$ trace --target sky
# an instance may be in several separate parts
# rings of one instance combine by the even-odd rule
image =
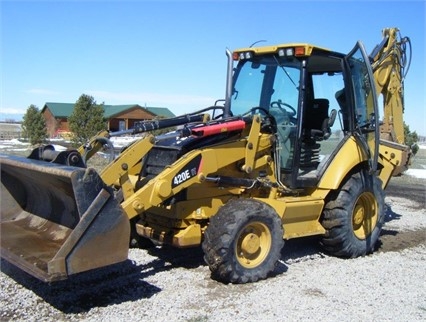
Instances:
[[[83,94],[92,95],[97,102],[110,105],[131,104],[152,107],[167,107],[176,115],[187,113],[209,106],[225,96],[226,62],[225,50],[249,46],[257,41],[263,41],[259,45],[295,42],[307,42],[344,53],[349,52],[358,40],[363,41],[368,53],[382,40],[382,28],[398,27],[402,35],[410,37],[413,49],[411,66],[405,81],[405,122],[420,135],[426,136],[425,59],[425,24],[426,6],[424,0],[410,1],[227,1],[107,1],[103,0],[79,1],[0,1],[0,120],[20,118],[32,103],[41,109],[47,101],[73,103]]]

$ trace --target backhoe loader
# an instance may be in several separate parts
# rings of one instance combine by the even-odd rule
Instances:
[[[129,246],[152,242],[180,247],[202,247],[212,278],[227,283],[249,283],[268,278],[280,258],[285,239],[318,235],[325,253],[345,258],[361,256],[374,252],[384,221],[384,190],[393,174],[406,165],[409,149],[401,143],[401,117],[388,117],[380,121],[377,95],[384,93],[385,109],[389,104],[402,115],[403,80],[400,59],[409,38],[397,38],[397,28],[383,29],[383,41],[369,58],[360,41],[348,55],[305,43],[296,43],[228,50],[226,95],[213,106],[179,117],[140,122],[132,129],[114,133],[102,132],[78,149],[58,152],[51,146],[36,148],[28,158],[1,155],[1,256],[30,274],[46,282],[65,279],[74,274],[127,260]],[[111,143],[111,135],[145,134],[124,149],[100,173],[86,166],[88,158]],[[174,127],[169,133],[154,136],[151,131]],[[381,139],[381,132],[392,133]]]

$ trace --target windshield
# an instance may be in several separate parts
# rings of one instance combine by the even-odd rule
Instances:
[[[301,70],[301,63],[296,59],[283,58],[270,55],[272,56],[264,56],[248,61],[241,61],[237,66],[234,75],[234,82],[231,100],[231,109],[234,115],[242,115],[247,113],[253,108],[262,108],[269,111],[274,102],[280,102],[283,107],[295,114],[297,110],[299,93],[298,89]]]

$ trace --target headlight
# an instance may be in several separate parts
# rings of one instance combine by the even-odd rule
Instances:
[[[294,54],[294,48],[280,48],[278,51],[278,55],[281,57],[289,56],[293,56]]]
[[[245,52],[235,53],[233,55],[233,59],[235,60],[239,59],[240,60],[248,60],[252,58],[253,58],[253,52],[247,51],[249,52]]]

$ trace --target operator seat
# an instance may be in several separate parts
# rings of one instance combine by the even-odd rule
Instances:
[[[324,98],[313,99],[313,103],[307,110],[304,124],[305,134],[309,136],[312,140],[317,141],[325,140],[329,138],[331,134],[331,128],[334,123],[337,112],[334,108],[329,115],[329,100]]]
[[[334,108],[329,116],[328,114],[329,104],[329,100],[324,98],[321,98],[312,100],[312,103],[305,112],[305,118],[303,124],[303,137],[300,155],[300,169],[315,169],[318,165],[320,161],[320,145],[318,142],[329,138],[331,134],[331,128],[335,120],[337,112]]]

